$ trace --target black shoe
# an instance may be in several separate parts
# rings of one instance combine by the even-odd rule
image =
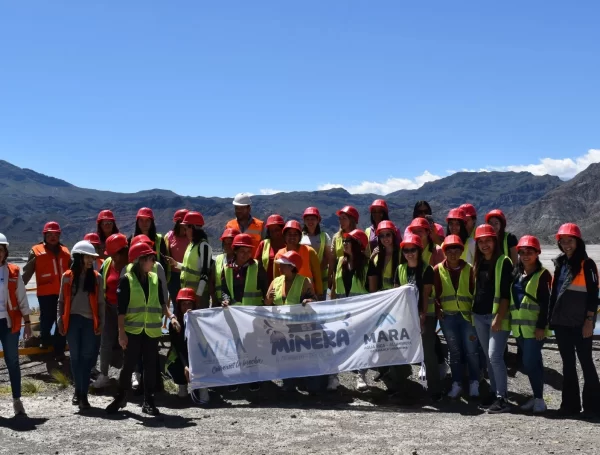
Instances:
[[[110,414],[118,412],[121,409],[125,408],[125,407],[127,403],[127,397],[126,392],[122,390],[118,394],[111,403],[107,406],[106,411],[106,412]]]
[[[90,409],[92,407],[91,406],[86,395],[83,395],[79,400],[79,408],[81,411]]]
[[[511,406],[505,398],[498,398],[488,409],[488,413],[493,414],[509,412],[511,410]]]
[[[494,404],[497,398],[495,396],[491,395],[487,395],[486,397],[481,400],[480,405],[481,408],[488,408]]]
[[[72,405],[76,406],[79,405],[79,396],[77,392],[75,392],[72,398],[72,402],[71,400]]]
[[[150,396],[144,398],[144,402],[142,408],[142,412],[149,415],[155,416],[160,414],[160,413],[159,409],[155,406],[154,401],[154,397]]]
[[[233,393],[237,392],[238,390],[238,386],[236,385],[232,385],[228,387],[228,392]]]
[[[260,382],[257,382],[249,384],[249,390],[252,392],[256,392],[260,390],[261,388],[261,384]]]

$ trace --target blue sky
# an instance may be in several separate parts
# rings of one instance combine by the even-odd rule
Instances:
[[[459,169],[523,169],[569,177],[593,161],[600,161],[600,67],[598,26],[600,3],[592,1],[415,2],[403,1],[229,1],[225,2],[129,0],[125,2],[37,1],[4,3],[0,17],[1,66],[0,75],[0,158],[63,179],[79,186],[130,192],[159,186],[185,195],[230,196],[242,190],[257,194],[278,190],[311,190],[339,184],[355,192],[407,189]]]

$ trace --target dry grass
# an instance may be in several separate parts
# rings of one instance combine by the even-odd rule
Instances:
[[[60,388],[66,388],[70,386],[71,382],[69,378],[66,374],[59,370],[54,369],[56,370],[52,370],[51,375],[53,378],[58,384]]]
[[[170,394],[177,394],[179,389],[177,384],[175,384],[172,379],[167,379],[165,380],[164,381],[164,386],[165,392],[169,393]]]
[[[22,381],[22,395],[35,395],[43,391],[45,386],[43,382],[39,380],[31,379],[26,379]]]

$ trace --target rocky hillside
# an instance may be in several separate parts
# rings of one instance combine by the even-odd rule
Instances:
[[[99,210],[108,208],[115,212],[121,231],[128,234],[133,231],[137,209],[145,205],[156,211],[158,231],[165,232],[171,228],[173,211],[183,207],[201,211],[205,217],[208,234],[213,241],[218,238],[226,221],[234,216],[230,198],[183,197],[167,190],[154,189],[130,194],[101,191],[76,187],[67,182],[26,169],[20,168],[0,159],[0,231],[8,235],[13,244],[26,245],[39,241],[43,224],[50,219],[58,221],[63,228],[65,242],[70,245],[88,232],[95,230],[95,219]],[[449,209],[467,201],[475,205],[482,217],[486,210],[498,207],[510,214],[518,212],[523,220],[523,207],[535,206],[536,202],[572,186],[572,182],[564,183],[554,176],[534,176],[530,173],[496,172],[466,173],[460,172],[434,182],[427,183],[417,190],[403,190],[384,196],[389,205],[392,220],[402,227],[410,222],[414,203],[419,200],[429,200],[434,210],[434,217],[443,222]],[[253,196],[253,214],[262,219],[273,213],[278,213],[287,218],[299,219],[304,208],[311,205],[319,207],[323,217],[323,227],[331,233],[337,229],[336,209],[348,204],[355,205],[361,213],[360,225],[365,228],[369,223],[368,207],[374,198],[382,197],[372,194],[354,196],[341,188],[325,191],[281,193],[272,196]]]

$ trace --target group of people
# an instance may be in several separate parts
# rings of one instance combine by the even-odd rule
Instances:
[[[588,257],[579,227],[571,223],[562,225],[555,236],[561,253],[555,260],[553,275],[539,261],[540,240],[529,234],[518,239],[507,231],[506,218],[500,209],[487,212],[484,224],[477,225],[477,210],[469,203],[448,211],[445,228],[434,222],[430,205],[425,200],[416,203],[411,224],[402,232],[389,218],[388,204],[380,198],[370,205],[370,224],[364,231],[359,228],[359,211],[350,205],[337,210],[339,229],[332,237],[321,229],[321,215],[317,207],[307,207],[300,222],[273,214],[264,222],[252,216],[250,195],[238,194],[233,201],[236,217],[227,223],[221,236],[222,253],[213,258],[201,213],[182,209],[173,214],[174,228],[165,235],[157,233],[152,209],[140,208],[134,234],[128,238],[119,232],[113,212],[103,209],[97,217],[97,232],[89,233],[69,251],[60,241],[60,225],[50,221],[43,228],[43,241],[33,247],[22,274],[17,266],[7,263],[9,242],[0,233],[0,337],[11,380],[15,414],[25,414],[20,395],[18,343],[22,320],[26,339],[31,333],[25,286],[35,274],[40,312],[41,346],[53,346],[56,359],[62,361],[67,340],[75,390],[72,403],[84,411],[90,407],[87,397],[91,372],[100,357],[100,372],[92,387],[101,388],[110,384],[108,373],[117,356],[122,359],[118,393],[106,412],[116,412],[127,404],[127,393],[136,382],[144,392],[143,412],[152,415],[160,413],[153,400],[159,372],[158,341],[162,335],[163,317],[168,318],[171,344],[165,369],[179,387],[179,394],[187,397],[190,372],[184,326],[187,310],[234,305],[307,305],[328,298],[334,299],[373,293],[412,283],[419,290],[419,305],[427,389],[433,401],[442,400],[445,358],[436,329],[439,322],[448,348],[452,385],[447,395],[451,400],[465,394],[478,398],[482,369],[487,369],[492,394],[481,403],[491,413],[509,412],[507,371],[504,356],[510,332],[516,338],[533,395],[521,408],[536,413],[545,412],[542,346],[553,329],[563,363],[564,381],[560,414],[567,416],[582,412],[600,417],[600,384],[592,356],[592,337],[598,306],[598,276],[595,262]],[[337,375],[318,378],[305,378],[305,387],[313,394],[339,387]],[[392,378],[402,377],[405,365],[379,369],[378,376]],[[193,390],[192,397],[198,403],[210,402],[208,389]],[[357,390],[367,389],[365,370],[355,372]],[[583,371],[585,386],[581,397],[576,367],[576,354]],[[283,390],[294,390],[299,383],[286,379]],[[248,384],[250,392],[260,389],[260,383]]]

